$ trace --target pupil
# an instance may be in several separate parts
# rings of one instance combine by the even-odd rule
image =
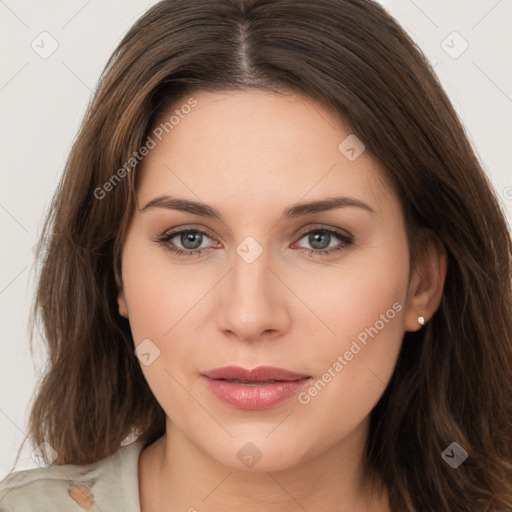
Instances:
[[[191,250],[197,249],[201,244],[201,239],[202,235],[199,233],[186,233],[181,235],[181,242],[184,247]],[[191,242],[191,245],[189,245],[189,242]]]
[[[318,232],[309,236],[309,243],[316,249],[324,249],[328,247],[329,245],[330,234],[325,232]],[[322,243],[322,237],[324,242],[327,241],[327,243]],[[318,242],[320,242],[319,244],[318,246]]]

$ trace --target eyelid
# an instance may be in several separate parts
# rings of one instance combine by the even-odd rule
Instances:
[[[309,253],[311,256],[316,255],[320,257],[327,257],[340,250],[346,248],[354,243],[354,236],[343,228],[318,224],[308,226],[301,229],[299,233],[294,235],[295,242],[293,242],[292,247],[299,242],[306,235],[315,231],[319,232],[323,231],[338,239],[339,243],[332,248],[320,249],[310,249],[302,247],[297,247],[300,251]],[[163,232],[160,236],[155,239],[155,242],[159,243],[164,246],[178,257],[185,256],[200,256],[205,252],[209,252],[215,248],[209,247],[194,249],[183,249],[174,246],[170,248],[169,244],[171,239],[184,233],[191,232],[198,233],[205,236],[218,243],[215,237],[211,234],[207,228],[202,227],[197,227],[194,225],[186,225],[182,226],[178,226]]]
[[[318,230],[318,231],[322,230],[342,236],[353,241],[354,238],[352,234],[343,228],[321,224],[313,224],[300,229],[292,235],[295,238],[301,238],[306,234],[312,231]],[[206,228],[202,226],[191,224],[185,224],[187,225],[173,227],[162,232],[158,239],[169,236],[174,236],[183,232],[190,231],[194,231],[205,235],[212,239],[216,240],[216,236]]]
[[[207,235],[209,238],[216,239],[215,235],[206,228],[202,226],[199,226],[191,224],[185,224],[187,225],[172,227],[174,228],[167,229],[161,233],[158,238],[169,236],[174,236],[182,233],[183,232],[192,231]]]
[[[331,233],[337,234],[338,236],[342,236],[353,241],[354,238],[352,234],[343,228],[321,224],[314,224],[302,229],[294,236],[301,238],[306,234],[312,231],[325,231]]]

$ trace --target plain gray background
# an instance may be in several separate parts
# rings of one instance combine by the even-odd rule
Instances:
[[[42,220],[100,73],[112,51],[133,22],[155,2],[138,0],[48,0],[41,2],[22,0],[0,0],[0,45],[2,52],[0,71],[0,148],[1,154],[0,223],[1,234],[0,297],[1,332],[0,352],[0,480],[12,469],[17,449],[25,437],[29,406],[37,376],[41,371],[44,353],[40,350],[33,361],[29,353],[27,322],[34,291],[33,249],[42,225]],[[481,161],[498,191],[509,219],[512,219],[512,69],[512,0],[381,0],[383,4],[412,36],[430,60],[461,117]],[[16,469],[35,467],[27,441]]]

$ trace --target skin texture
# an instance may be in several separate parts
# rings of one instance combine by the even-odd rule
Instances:
[[[203,509],[211,512],[231,510],[262,511],[300,510],[345,511],[389,511],[386,492],[376,493],[361,477],[361,458],[368,431],[368,416],[384,391],[395,366],[404,332],[420,329],[417,319],[421,314],[427,322],[439,305],[446,268],[446,256],[431,236],[424,245],[420,262],[411,273],[408,242],[401,207],[377,162],[365,152],[351,162],[337,147],[350,134],[325,108],[301,96],[254,91],[213,93],[200,91],[193,95],[198,103],[145,157],[138,177],[137,196],[140,210],[134,213],[124,244],[118,302],[120,314],[129,319],[136,346],[148,338],[161,353],[149,366],[142,366],[146,379],[168,418],[166,435],[143,451],[139,462],[142,512]],[[205,386],[200,373],[226,364],[252,368],[262,365],[276,366],[312,376],[315,382],[331,368],[331,380],[305,404],[295,396],[268,410],[238,410],[219,401]],[[361,200],[374,211],[352,206],[282,220],[282,210],[300,203],[340,196]],[[223,221],[161,207],[143,208],[149,201],[166,194],[210,205],[221,213]],[[325,235],[322,228],[348,231],[354,242],[329,255],[310,255],[308,250],[318,248],[307,234]],[[179,234],[163,245],[157,239],[175,228],[205,231],[199,256],[176,256],[168,246],[187,251]],[[250,235],[263,252],[250,264],[235,249]],[[344,357],[362,331],[376,325],[379,332],[350,359]],[[256,446],[262,458],[250,469],[236,455],[249,442]],[[339,247],[344,242],[328,234],[323,248]],[[340,355],[345,362],[340,372],[332,369]]]

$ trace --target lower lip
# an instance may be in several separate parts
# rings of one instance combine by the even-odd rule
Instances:
[[[312,378],[308,377],[293,381],[277,381],[272,383],[249,385],[228,382],[223,380],[212,379],[205,377],[206,384],[212,393],[225,403],[236,408],[255,410],[269,409],[288,399],[294,394],[298,393]]]

